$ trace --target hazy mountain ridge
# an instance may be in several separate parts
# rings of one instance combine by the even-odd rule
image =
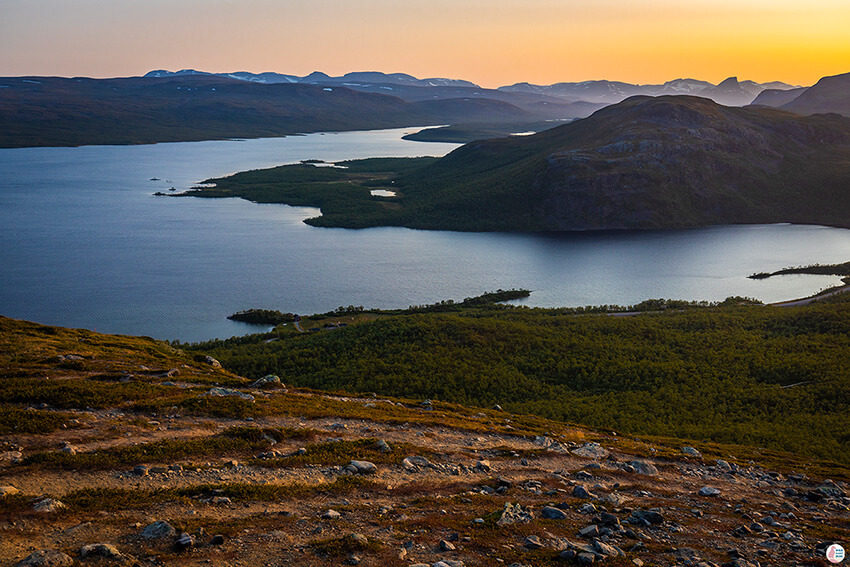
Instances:
[[[537,94],[613,104],[620,102],[628,97],[639,95],[658,96],[674,94],[689,94],[710,98],[721,104],[733,106],[742,106],[748,104],[765,88],[780,89],[790,89],[795,87],[779,82],[761,84],[750,81],[738,82],[737,77],[730,77],[717,85],[693,79],[678,79],[659,85],[642,85],[604,80],[561,83],[550,85],[533,85],[525,82],[498,88],[510,92],[533,92]]]
[[[765,89],[782,90],[796,88],[791,85],[776,81],[761,83],[750,81],[738,82],[736,77],[730,77],[718,85],[701,80],[681,78],[661,84],[649,84],[643,85],[617,81],[597,80],[578,82],[564,82],[547,85],[537,85],[524,82],[492,89],[486,89],[466,80],[438,78],[419,79],[405,73],[353,72],[335,78],[321,72],[315,72],[303,77],[274,73],[259,73],[238,72],[216,74],[241,80],[266,83],[293,82],[316,84],[341,84],[357,89],[372,89],[393,84],[400,87],[452,87],[474,90],[466,93],[455,93],[461,96],[495,96],[499,92],[504,93],[533,95],[558,99],[566,99],[570,102],[582,101],[611,104],[619,102],[630,96],[641,95],[658,96],[672,94],[693,94],[710,98],[721,104],[740,106],[751,103],[756,96]],[[190,69],[173,72],[161,70],[148,72],[144,77],[160,77],[185,75],[212,74]],[[396,93],[405,98],[404,94]]]
[[[159,78],[86,79],[82,78],[30,77],[0,78],[0,147],[57,146],[96,144],[129,144],[230,138],[279,136],[304,132],[386,128],[422,124],[443,124],[461,119],[487,122],[528,121],[540,118],[504,101],[485,99],[449,98],[424,102],[409,102],[391,94],[368,93],[343,87],[302,84],[262,84],[203,74],[188,74]]]

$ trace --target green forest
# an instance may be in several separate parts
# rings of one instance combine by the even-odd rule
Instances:
[[[540,309],[489,303],[454,304],[451,311],[427,310],[377,314],[333,330],[301,334],[287,326],[265,333],[180,347],[210,355],[234,372],[252,379],[272,373],[294,386],[346,392],[373,392],[388,396],[437,400],[487,407],[497,404],[514,413],[531,414],[633,434],[666,436],[777,449],[848,463],[850,459],[850,297],[846,294],[801,307],[783,308],[759,305],[737,297],[718,304],[658,301],[641,303],[643,311],[632,315],[621,313],[627,309]]]

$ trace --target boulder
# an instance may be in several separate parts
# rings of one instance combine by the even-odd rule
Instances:
[[[189,534],[184,532],[180,536],[175,542],[175,548],[179,551],[184,551],[192,548],[195,544],[195,538]]]
[[[33,510],[40,513],[52,513],[68,508],[65,504],[58,500],[51,498],[44,498],[34,503]]]
[[[698,495],[706,497],[715,497],[720,496],[720,490],[713,487],[705,486],[698,491]]]
[[[261,389],[266,388],[273,388],[284,387],[280,379],[277,375],[270,374],[258,379],[249,385],[252,388],[257,388]]]
[[[95,544],[90,544],[82,546],[80,553],[83,558],[94,557],[100,557],[112,559],[119,559],[123,557],[123,555],[114,545],[103,543],[97,543]]]
[[[563,511],[557,508],[546,506],[541,509],[541,517],[546,519],[559,520],[563,520],[568,518],[567,514]]]
[[[49,549],[35,551],[22,560],[15,564],[15,567],[69,567],[73,565],[73,558],[58,550]]]
[[[543,548],[544,546],[540,539],[537,535],[528,535],[524,540],[523,545],[528,549],[534,550]]]
[[[171,538],[176,534],[176,530],[166,521],[158,520],[145,527],[140,534],[142,538],[147,539]]]
[[[598,498],[596,495],[590,492],[581,485],[577,485],[572,492],[572,496],[583,499],[594,499]]]
[[[376,441],[375,446],[377,450],[383,453],[391,453],[392,449],[388,443],[384,439],[380,439]]]
[[[649,476],[654,476],[658,474],[658,469],[653,465],[645,461],[639,460],[635,460],[627,463],[633,468],[636,473]]]
[[[698,458],[702,458],[702,456],[700,452],[694,448],[689,446],[686,446],[681,449],[684,454],[688,456]]]
[[[481,472],[485,473],[491,471],[491,463],[487,460],[480,460],[474,465],[473,470],[475,472]]]
[[[368,461],[352,460],[346,468],[350,472],[353,474],[369,475],[377,473],[378,469],[374,463]]]
[[[587,458],[595,459],[606,458],[610,453],[598,443],[592,442],[588,442],[580,447],[572,450],[571,452],[575,455]]]
[[[532,510],[519,504],[514,504],[507,502],[504,507],[501,515],[496,525],[505,525],[530,522],[534,517]]]

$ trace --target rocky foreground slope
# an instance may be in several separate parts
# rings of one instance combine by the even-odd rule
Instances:
[[[210,565],[231,566],[324,565],[670,565],[827,565],[824,550],[831,541],[850,543],[850,516],[846,468],[827,463],[801,463],[790,456],[744,448],[659,439],[641,440],[488,409],[471,409],[424,400],[393,400],[370,395],[353,397],[289,388],[274,377],[252,383],[222,370],[212,358],[194,358],[153,340],[44,327],[0,318],[0,429],[3,448],[0,475],[0,565]]]

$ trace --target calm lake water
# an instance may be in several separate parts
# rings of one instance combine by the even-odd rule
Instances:
[[[0,149],[0,314],[50,324],[189,341],[245,334],[258,328],[226,320],[226,316],[242,309],[265,308],[308,314],[350,305],[391,308],[466,297],[501,288],[523,287],[534,291],[524,304],[534,306],[629,305],[648,298],[721,300],[731,295],[750,296],[769,302],[809,295],[841,280],[833,277],[787,276],[758,281],[746,279],[750,273],[804,264],[846,262],[850,257],[850,230],[792,225],[727,226],[695,230],[596,234],[474,234],[386,228],[359,230],[312,228],[301,221],[319,213],[314,209],[255,204],[236,199],[163,198],[151,196],[155,191],[182,190],[208,177],[313,158],[333,161],[360,157],[442,155],[457,146],[403,141],[400,136],[416,128],[252,140],[70,148]]]

